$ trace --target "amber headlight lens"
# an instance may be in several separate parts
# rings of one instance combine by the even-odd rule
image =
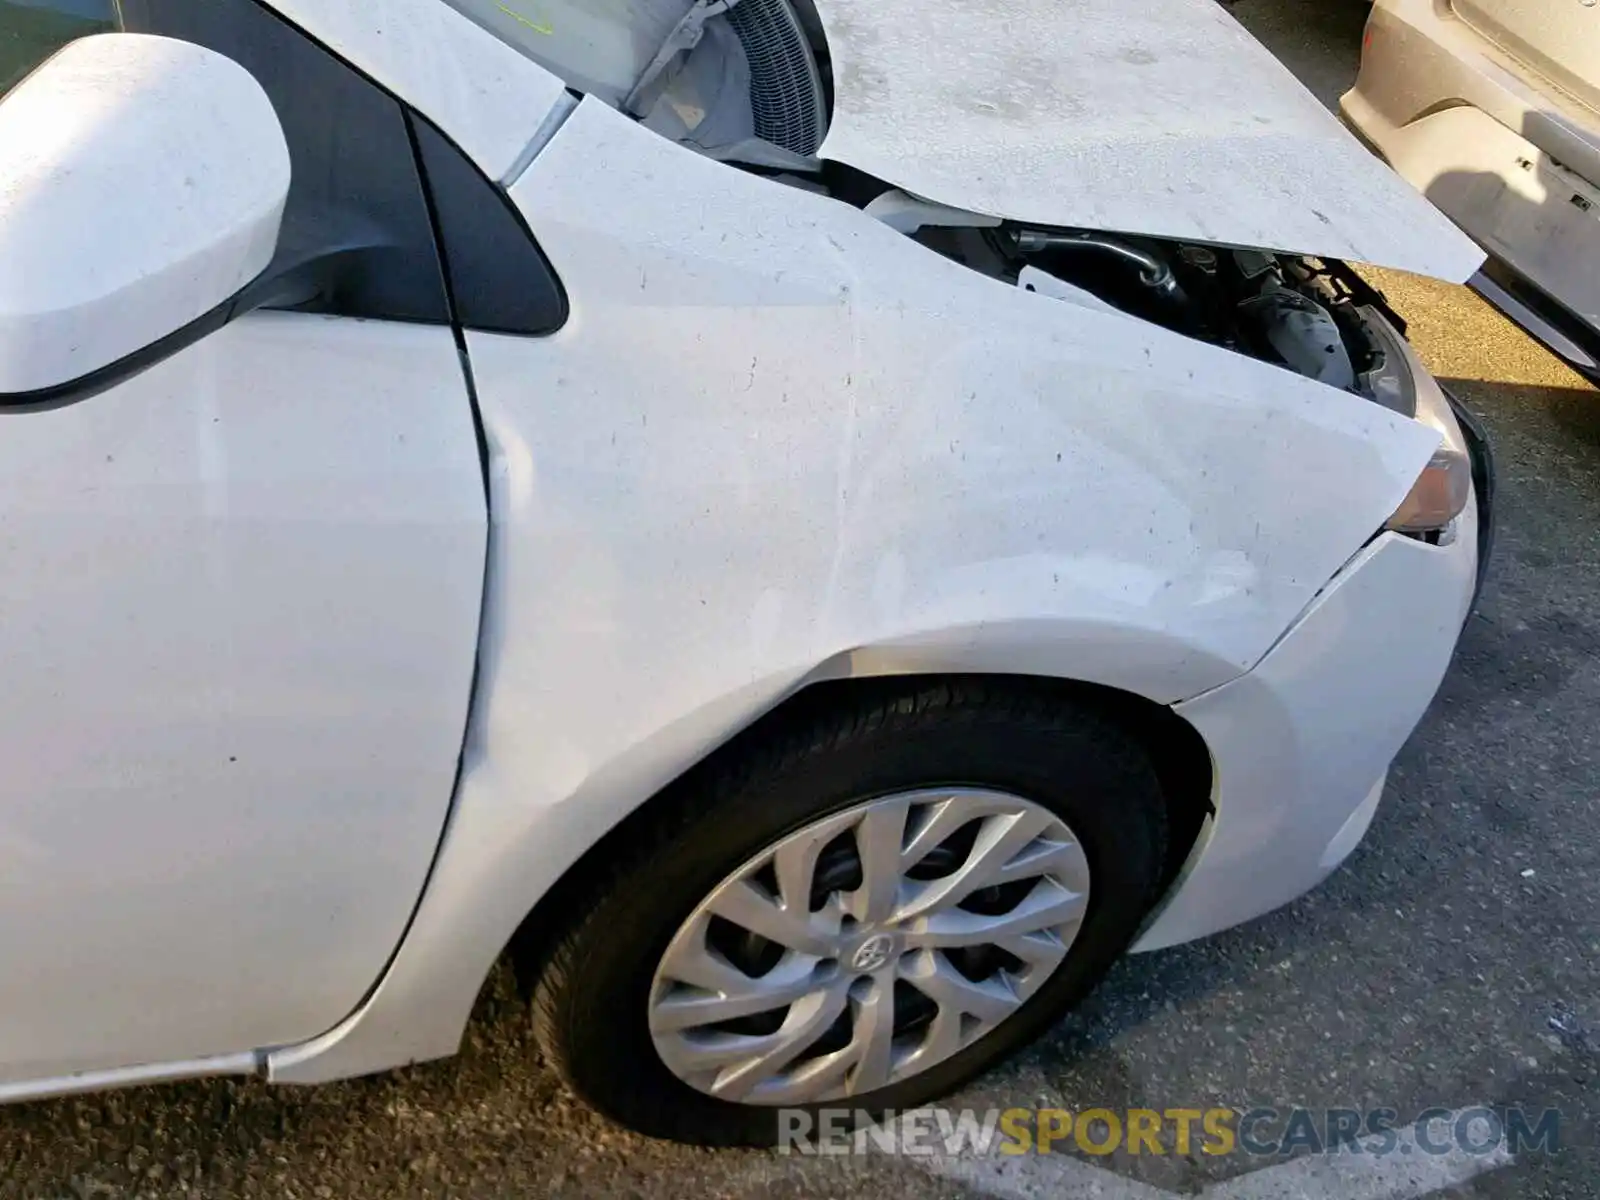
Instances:
[[[1387,529],[1410,533],[1425,533],[1443,529],[1463,511],[1469,498],[1471,483],[1471,463],[1464,449],[1441,445],[1400,506],[1386,524]]]

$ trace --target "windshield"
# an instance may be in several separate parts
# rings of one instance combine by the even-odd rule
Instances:
[[[453,6],[557,75],[571,87],[617,106],[624,99],[679,21],[692,6],[693,0],[446,0]]]
[[[807,2],[797,5],[788,0],[447,0],[451,5],[561,78],[569,87],[622,109],[657,133],[719,159],[779,169],[810,170],[827,127],[826,87],[817,51],[820,29]]]

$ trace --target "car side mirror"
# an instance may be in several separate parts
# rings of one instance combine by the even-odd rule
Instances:
[[[145,35],[115,33],[85,37],[66,46],[0,100],[0,407],[45,403],[78,386],[97,389],[173,351],[226,320],[238,296],[266,270],[275,252],[291,174],[289,150],[273,106],[253,76],[230,59],[192,43]]]

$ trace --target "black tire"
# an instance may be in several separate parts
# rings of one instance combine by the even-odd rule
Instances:
[[[616,1121],[646,1135],[706,1145],[772,1145],[779,1134],[775,1109],[716,1100],[679,1081],[659,1059],[651,1039],[646,1012],[652,977],[665,947],[687,916],[730,872],[785,835],[823,816],[881,795],[924,786],[988,786],[1036,801],[1066,819],[1085,849],[1093,880],[1088,913],[1064,961],[1049,980],[1012,1017],[963,1051],[910,1079],[836,1106],[872,1112],[913,1108],[944,1095],[1043,1033],[1089,991],[1126,948],[1155,897],[1164,859],[1167,813],[1157,776],[1139,742],[1111,719],[1050,689],[981,681],[926,684],[909,679],[899,686],[873,688],[840,706],[807,716],[754,746],[739,746],[706,774],[670,797],[582,906],[582,915],[554,942],[533,993],[534,1030],[548,1060],[577,1095]]]

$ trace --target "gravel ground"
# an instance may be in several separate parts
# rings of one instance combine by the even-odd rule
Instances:
[[[1595,1120],[1600,1113],[1600,841],[1595,816],[1600,744],[1600,396],[1466,291],[1406,277],[1379,275],[1428,362],[1486,421],[1501,467],[1498,552],[1488,587],[1434,708],[1399,759],[1382,809],[1363,847],[1324,887],[1285,910],[1205,942],[1124,961],[1090,1001],[1026,1056],[978,1082],[956,1103],[1139,1106],[1284,1104],[1456,1108],[1480,1102],[1561,1107],[1563,1149],[1481,1177],[1452,1195],[1573,1199],[1600,1196]],[[645,1142],[604,1126],[561,1092],[528,1045],[524,1010],[507,976],[495,977],[459,1059],[315,1090],[272,1090],[255,1081],[211,1081],[12,1107],[0,1112],[0,1198],[219,1198],[538,1197],[953,1197],[973,1194],[891,1163],[780,1160],[757,1154],[700,1152]],[[1235,10],[1327,99],[1349,83],[1362,10],[1346,0],[1244,0]],[[1259,1163],[1142,1157],[1102,1165],[1164,1188],[1186,1192]]]

